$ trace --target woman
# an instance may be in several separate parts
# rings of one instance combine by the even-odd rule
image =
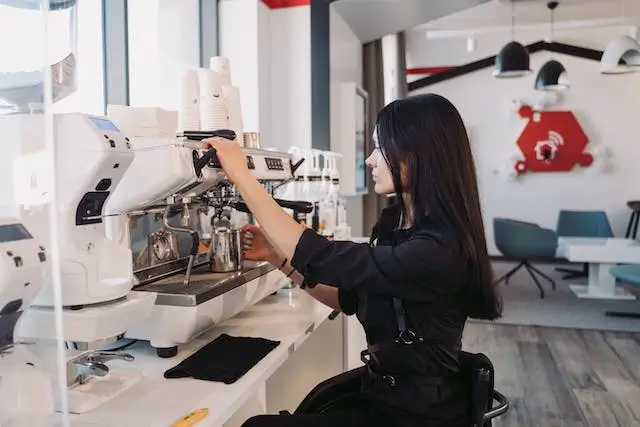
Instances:
[[[399,203],[383,212],[372,233],[375,245],[329,241],[292,220],[270,197],[248,171],[245,157],[236,144],[212,139],[204,143],[217,149],[220,161],[230,179],[236,186],[262,228],[248,227],[255,236],[247,258],[269,260],[318,300],[349,315],[356,313],[366,332],[368,347],[363,353],[369,373],[362,390],[362,403],[346,410],[320,414],[298,415],[263,415],[247,420],[244,427],[275,426],[347,426],[467,427],[467,392],[460,377],[458,357],[464,325],[468,317],[493,320],[501,316],[501,302],[493,285],[491,268],[487,251],[473,159],[464,124],[456,108],[440,95],[426,94],[392,102],[379,112],[376,127],[376,147],[366,163],[371,170],[376,194],[398,194]]]

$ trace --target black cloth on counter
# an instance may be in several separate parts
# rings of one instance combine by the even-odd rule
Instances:
[[[250,370],[261,360],[281,343],[263,338],[241,337],[234,337],[227,334],[223,334],[177,365],[164,373],[164,378],[184,378],[189,377],[202,380],[221,382],[228,384],[234,383]]]

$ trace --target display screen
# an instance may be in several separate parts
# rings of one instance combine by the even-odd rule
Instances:
[[[9,224],[7,225],[0,225],[0,242],[9,242],[21,240],[31,239],[33,237],[24,226],[20,224]]]
[[[106,119],[91,117],[90,119],[100,130],[107,131],[112,131],[119,132],[118,128],[113,124],[110,120]]]

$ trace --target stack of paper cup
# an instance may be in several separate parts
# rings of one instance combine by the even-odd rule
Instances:
[[[229,59],[226,57],[217,56],[210,58],[210,64],[209,68],[214,71],[221,75],[223,85],[231,85],[230,70]]]
[[[225,102],[222,93],[221,75],[209,69],[198,69],[199,96],[200,116],[200,130],[205,131],[210,131],[229,128],[228,123],[228,116]]]
[[[227,108],[229,128],[235,131],[238,144],[242,146],[244,145],[243,132],[243,124],[239,88],[232,86],[222,86],[222,93]]]
[[[185,72],[183,76],[182,83],[181,104],[179,112],[179,128],[183,131],[195,131],[200,130],[200,104],[199,100],[200,96],[198,76],[197,71],[192,69]]]

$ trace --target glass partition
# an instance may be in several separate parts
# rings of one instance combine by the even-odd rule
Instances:
[[[0,425],[22,425],[35,426],[68,425],[67,414],[68,402],[64,334],[61,298],[61,262],[59,226],[57,175],[54,160],[58,154],[54,132],[56,119],[52,113],[52,105],[66,98],[76,91],[76,1],[46,0],[0,0],[0,138],[3,150],[0,160],[0,270]]]

